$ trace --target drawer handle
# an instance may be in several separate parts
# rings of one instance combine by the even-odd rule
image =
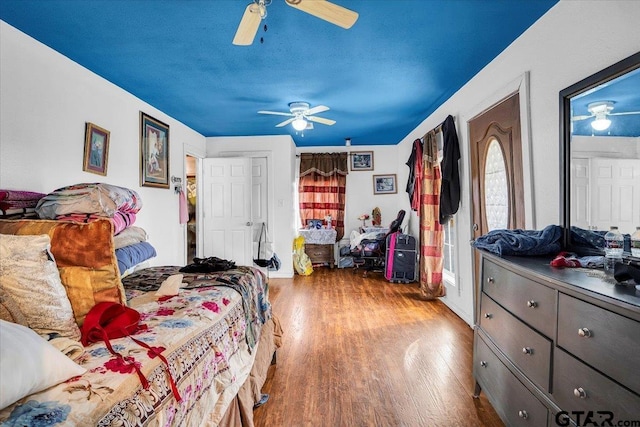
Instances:
[[[587,397],[587,393],[586,392],[583,388],[579,387],[575,389],[574,390],[573,392],[575,396],[579,398],[584,399]]]
[[[487,367],[487,362],[483,360],[484,361],[480,361],[480,365],[483,367]]]
[[[494,278],[492,277],[488,277],[487,279],[487,283],[490,284],[494,284],[495,282]]]
[[[527,300],[527,307],[531,308],[535,308],[539,305],[538,304],[537,302],[533,300],[529,300],[528,302]]]
[[[587,328],[580,328],[578,331],[578,335],[586,338],[591,337],[591,331]]]
[[[529,416],[527,412],[528,411],[522,410],[521,409],[518,413],[518,415],[520,418],[527,419]]]
[[[524,347],[522,350],[523,354],[533,355],[533,349],[529,347]]]
[[[490,313],[485,313],[484,316],[484,318],[489,319],[490,319],[494,316]]]

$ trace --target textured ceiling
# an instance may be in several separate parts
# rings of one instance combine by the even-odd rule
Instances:
[[[298,146],[322,146],[343,145],[345,137],[351,137],[353,145],[396,144],[554,5],[557,0],[334,0],[340,5],[359,13],[359,18],[351,29],[346,30],[287,6],[284,0],[275,0],[267,9],[266,32],[261,28],[252,46],[234,46],[231,42],[249,0],[0,0],[0,18],[10,24],[206,136],[225,136],[291,134]],[[333,127],[315,123],[315,129],[299,134],[290,126],[275,128],[285,117],[256,114],[260,110],[288,111],[288,102],[305,101],[313,105],[327,105],[331,110],[318,115],[336,121]]]

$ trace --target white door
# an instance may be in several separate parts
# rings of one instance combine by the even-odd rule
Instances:
[[[591,196],[590,189],[590,160],[587,158],[577,158],[573,157],[571,164],[571,224],[584,229],[591,229],[591,213],[588,208],[593,204],[590,201]]]
[[[621,233],[631,234],[640,222],[640,160],[634,159],[592,158],[591,163],[592,201],[591,205],[592,211],[592,220],[591,225],[598,230],[607,230],[612,226],[618,226]]]
[[[252,160],[248,158],[208,158],[203,160],[203,230],[204,234],[203,251],[205,257],[213,256],[233,261],[238,265],[252,265],[252,215],[251,211],[252,185]]]

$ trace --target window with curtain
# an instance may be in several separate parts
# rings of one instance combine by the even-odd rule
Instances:
[[[332,226],[336,229],[338,241],[344,236],[344,217],[346,178],[348,171],[347,153],[302,153],[300,162],[299,201],[301,226],[305,226],[308,219],[323,219],[330,215],[332,219]]]

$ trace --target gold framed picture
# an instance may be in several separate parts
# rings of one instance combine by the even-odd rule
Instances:
[[[169,126],[166,124],[140,111],[140,182],[141,186],[164,188],[170,188],[169,161]]]
[[[85,141],[84,148],[83,171],[89,172],[105,176],[107,175],[107,170],[110,132],[92,123],[87,122],[85,125]]]

